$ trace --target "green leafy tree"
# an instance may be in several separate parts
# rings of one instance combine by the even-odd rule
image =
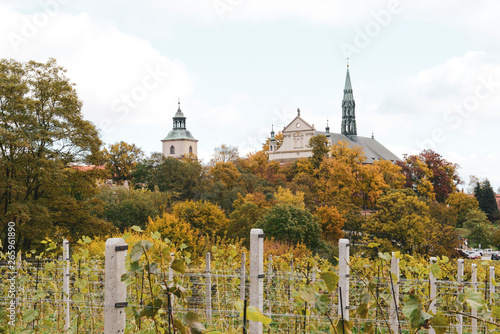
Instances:
[[[65,70],[52,59],[43,64],[32,61],[25,63],[2,59],[0,65],[0,219],[4,229],[8,220],[18,223],[18,244],[28,248],[32,243],[54,235],[66,236],[72,231],[86,230],[87,235],[104,231],[98,226],[101,222],[88,216],[90,210],[86,202],[96,187],[97,174],[69,171],[71,165],[98,164],[103,160],[100,150],[101,143],[97,130],[91,122],[84,120],[81,110],[82,104],[78,97],[74,86],[65,75]],[[75,213],[69,221],[64,220],[68,217],[55,203],[66,203],[65,209]],[[89,188],[81,190],[70,187],[81,186]],[[78,182],[79,177],[89,182]]]
[[[295,244],[302,243],[312,249],[316,248],[320,245],[321,235],[321,229],[318,218],[305,209],[302,209],[292,205],[275,205],[257,224],[258,227],[263,229],[267,236],[274,237],[276,240],[285,242],[289,244]]]
[[[464,227],[468,229],[469,233],[467,237],[472,244],[478,245],[487,246],[491,245],[492,238],[495,232],[495,228],[488,219],[486,214],[482,210],[473,209],[466,215],[466,219],[464,223]]]
[[[121,140],[120,142],[110,145],[109,148],[104,150],[104,156],[106,160],[106,168],[110,173],[111,178],[118,184],[123,184],[124,181],[130,181],[132,178],[132,174],[138,162],[142,159],[144,154],[142,150],[134,144],[129,144]]]
[[[172,196],[182,200],[193,199],[197,199],[201,197],[202,180],[203,172],[203,168],[199,162],[191,159],[181,160],[170,158],[163,158],[156,153],[148,159],[142,161],[137,166],[133,181],[137,187],[143,187],[152,190],[157,189],[162,192],[168,192]]]
[[[248,246],[249,240],[250,232],[256,222],[263,218],[270,208],[271,204],[270,202],[266,200],[266,196],[262,193],[257,193],[253,194],[248,194],[244,197],[239,195],[237,200],[233,202],[234,210],[230,215],[230,222],[228,228],[228,236],[243,239]]]
[[[144,228],[149,218],[158,216],[167,209],[171,200],[168,193],[138,189],[130,189],[119,187],[103,187],[98,197],[104,204],[103,210],[99,213],[99,217],[112,223],[122,231],[135,225]]]
[[[142,159],[141,161],[136,164],[135,168],[132,173],[132,180],[133,184],[136,189],[142,189],[147,188],[153,190],[157,184],[156,185],[158,171],[162,163],[166,159],[162,153],[158,152],[154,152],[147,158]]]

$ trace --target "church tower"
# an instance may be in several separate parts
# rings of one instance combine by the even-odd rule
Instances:
[[[275,138],[275,134],[274,129],[272,124],[272,129],[271,134],[269,146],[269,151],[272,152],[276,151],[277,147],[277,144]]]
[[[354,101],[349,70],[349,64],[347,64],[347,69],[345,85],[344,90],[344,94],[342,102],[342,119],[341,134],[345,135],[350,138],[356,136],[357,136],[357,132],[355,116],[355,101]]]
[[[196,158],[197,154],[197,142],[198,142],[186,128],[186,119],[180,107],[180,99],[178,105],[178,109],[173,118],[173,128],[162,141],[162,149],[164,157],[170,157],[179,159],[184,157],[193,156]]]

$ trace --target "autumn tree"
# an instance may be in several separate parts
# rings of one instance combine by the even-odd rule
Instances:
[[[305,209],[304,197],[304,193],[299,191],[298,190],[295,194],[289,189],[280,186],[279,185],[278,190],[275,194],[275,199],[278,205],[291,205],[297,207],[301,209]]]
[[[394,190],[380,197],[377,203],[377,211],[372,215],[363,228],[368,240],[376,242],[381,244],[380,250],[387,251],[396,249],[409,254],[446,254],[450,255],[457,244],[458,238],[454,231],[454,226],[441,224],[432,217],[429,206],[422,200],[410,189]]]
[[[83,171],[72,171],[70,165],[80,165],[97,164],[101,161],[100,148],[101,142],[96,128],[92,123],[84,119],[81,111],[82,103],[78,98],[74,86],[65,75],[65,70],[52,59],[43,64],[33,61],[25,63],[2,59],[0,64],[0,220],[3,227],[2,235],[6,238],[5,229],[8,220],[17,223],[17,242],[26,248],[48,236],[68,237],[70,232],[85,230],[87,234],[106,233],[105,222],[90,217],[87,201],[95,191],[96,179]],[[85,186],[87,189],[81,192],[71,186]],[[78,197],[73,196],[74,192],[85,195]],[[66,211],[74,213],[70,218],[65,213]],[[78,182],[81,177],[89,182]],[[64,203],[64,208],[56,205]]]
[[[193,226],[182,219],[180,219],[172,214],[164,213],[153,218],[149,218],[145,230],[147,234],[154,232],[159,232],[162,239],[166,238],[178,246],[182,244],[187,246],[187,250],[193,254],[193,259],[203,255],[202,252],[205,246],[205,237],[195,228]]]
[[[421,196],[431,199],[435,199],[439,202],[445,202],[449,195],[457,191],[457,186],[461,181],[457,173],[458,165],[445,160],[441,155],[431,150],[424,150],[418,156],[412,155],[404,157],[404,161],[398,161],[397,164],[401,167],[407,180],[406,187],[413,189]]]
[[[124,181],[130,181],[132,178],[132,174],[138,162],[143,158],[144,154],[142,150],[134,144],[129,144],[123,141],[111,145],[106,149],[104,149],[104,157],[106,162],[105,164],[106,168],[110,173],[111,178],[118,184],[123,184]]]
[[[230,145],[222,144],[221,146],[214,148],[214,152],[209,164],[214,165],[220,162],[225,163],[232,162],[234,163],[239,157],[239,153],[238,148]]]
[[[186,201],[176,203],[173,207],[172,214],[178,218],[183,220],[190,224],[203,235],[207,235],[211,237],[218,235],[218,236],[222,236],[226,230],[230,220],[225,215],[224,211],[214,204],[206,201],[196,201],[188,200]]]
[[[315,215],[320,218],[320,226],[321,224],[323,238],[328,241],[335,244],[339,242],[337,241],[344,236],[342,229],[346,221],[344,215],[341,214],[337,208],[330,206],[322,206],[317,208]]]
[[[479,204],[476,198],[461,192],[457,192],[459,193],[454,193],[449,196],[446,202],[456,218],[456,227],[461,228],[466,220],[466,216],[470,211],[475,209],[479,209]]]
[[[431,180],[432,176],[432,172],[422,160],[418,156],[414,155],[409,156],[405,155],[402,161],[398,161],[397,164],[402,170],[403,174],[406,178],[405,187],[413,190],[417,195],[434,200],[435,196],[434,189]]]
[[[309,139],[308,147],[312,149],[312,155],[309,159],[314,167],[314,168],[318,168],[324,158],[328,157],[330,149],[329,148],[329,143],[328,138],[324,135],[316,135]]]
[[[402,168],[396,164],[390,161],[386,160],[377,160],[372,164],[377,167],[382,175],[384,181],[390,189],[402,189],[406,183],[406,179],[402,172]]]
[[[286,181],[286,175],[280,165],[278,161],[269,161],[267,155],[262,150],[257,152],[250,153],[247,155],[247,159],[240,159],[236,164],[241,168],[249,171],[253,174],[265,180],[270,182],[274,185],[283,185]]]
[[[474,189],[474,195],[477,200],[479,204],[479,208],[486,214],[490,222],[497,222],[500,218],[500,214],[493,189],[488,179],[477,183]]]
[[[218,204],[227,212],[233,211],[233,203],[239,193],[244,191],[239,182],[241,174],[233,162],[218,162],[209,168],[208,176],[210,177],[209,182],[204,193],[203,198]]]

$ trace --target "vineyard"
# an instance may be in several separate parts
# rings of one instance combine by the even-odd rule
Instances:
[[[456,277],[461,263],[444,257],[431,261],[406,255],[381,253],[374,259],[357,256],[348,257],[349,289],[347,314],[338,313],[340,267],[317,257],[295,257],[291,254],[276,256],[265,256],[264,303],[262,313],[249,307],[243,312],[249,296],[249,251],[237,245],[215,245],[205,258],[193,259],[185,245],[175,245],[156,234],[145,236],[140,232],[124,235],[129,247],[126,263],[127,274],[122,277],[127,286],[126,333],[244,333],[249,320],[263,322],[265,333],[414,333],[418,331],[441,333],[489,333],[500,332],[500,296],[495,290],[494,272],[499,272],[500,266],[496,261],[464,260],[463,275]],[[0,333],[43,333],[64,332],[65,320],[65,297],[63,291],[63,274],[66,261],[60,257],[60,246],[48,241],[45,253],[18,255],[16,267],[15,319],[11,327],[8,308],[13,296],[9,294],[8,279],[13,270],[5,265],[1,266],[2,284]],[[70,263],[70,316],[69,333],[104,333],[104,259],[92,254],[93,241],[84,239],[72,247]],[[391,303],[397,312],[390,315]],[[394,269],[394,258],[398,266]]]

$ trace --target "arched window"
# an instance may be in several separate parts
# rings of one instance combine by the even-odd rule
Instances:
[[[189,149],[189,153],[192,154],[193,153],[192,146],[190,146]]]
[[[175,154],[175,147],[172,145],[170,148],[170,154]]]

